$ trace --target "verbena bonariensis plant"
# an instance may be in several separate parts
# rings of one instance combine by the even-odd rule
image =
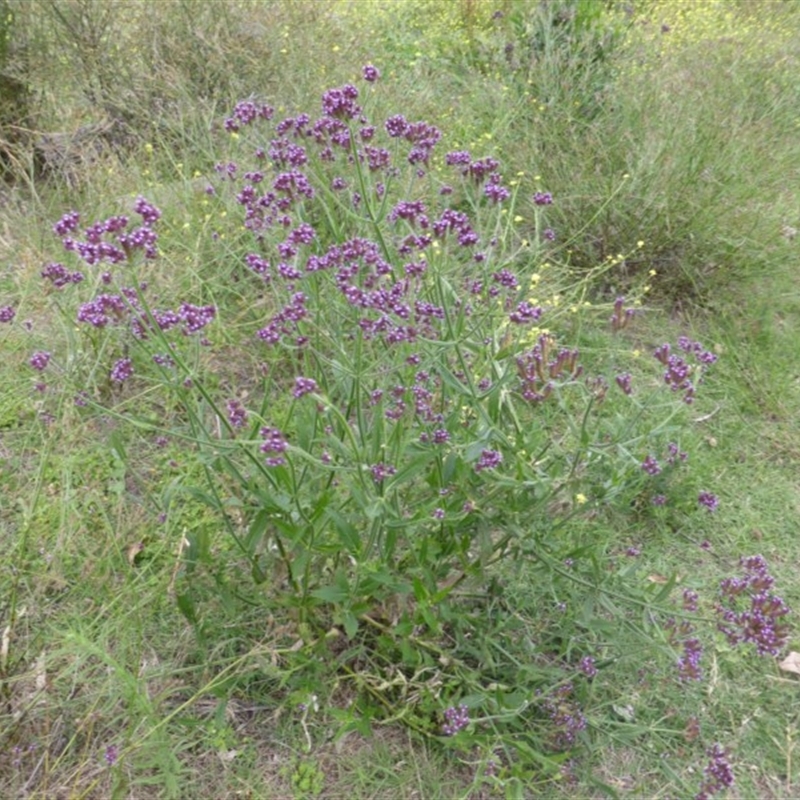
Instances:
[[[90,291],[76,309],[79,327],[109,361],[102,385],[81,374],[77,405],[99,405],[138,386],[162,389],[181,414],[157,432],[178,436],[198,450],[209,484],[202,494],[229,532],[235,552],[199,544],[190,553],[246,565],[257,587],[251,601],[284,612],[292,639],[274,652],[285,666],[285,684],[299,692],[321,692],[336,674],[419,731],[467,747],[479,744],[486,755],[487,780],[525,764],[559,769],[546,753],[573,749],[586,734],[579,689],[598,677],[592,653],[547,646],[518,658],[508,653],[519,632],[503,598],[502,580],[514,569],[541,585],[541,597],[601,592],[654,608],[668,598],[599,566],[605,551],[571,544],[569,521],[593,508],[614,503],[625,509],[642,493],[658,506],[667,502],[665,477],[687,457],[674,442],[656,451],[678,426],[676,410],[690,403],[714,355],[687,338],[655,350],[653,381],[619,369],[620,348],[588,361],[566,341],[578,315],[597,322],[596,310],[582,306],[589,278],[570,285],[569,270],[561,271],[561,286],[540,275],[553,235],[544,216],[553,196],[540,190],[524,206],[517,183],[504,180],[498,160],[462,151],[436,154],[441,132],[431,124],[393,114],[380,125],[371,123],[355,85],[325,91],[320,117],[303,114],[275,121],[273,108],[247,100],[224,123],[240,156],[217,165],[208,203],[239,207],[244,227],[241,263],[249,304],[228,310],[186,300],[164,308],[142,267],[158,256],[158,209],[142,197],[133,206],[139,222],[117,215],[82,230],[79,213],[66,213],[53,229],[81,269],[53,262],[42,271],[69,315],[64,292]],[[202,355],[228,312],[249,330],[240,347],[258,348],[267,378],[222,394]],[[683,681],[700,676],[701,648],[691,625],[672,621],[670,630],[685,635],[678,673]],[[636,316],[620,297],[599,321],[617,341]],[[58,357],[42,350],[30,358],[41,379],[58,367]],[[188,573],[178,597],[183,611],[196,622]],[[728,637],[749,625],[731,609],[725,618]],[[532,219],[524,238],[515,231],[517,211],[527,211]],[[554,629],[567,624],[560,602],[549,618]],[[712,511],[718,500],[705,491],[698,501]],[[369,65],[362,75],[372,85],[379,72]],[[762,648],[773,653],[783,627]],[[694,613],[693,598],[684,598],[684,617]],[[214,570],[222,587],[227,570]]]

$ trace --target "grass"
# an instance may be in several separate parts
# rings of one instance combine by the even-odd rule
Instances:
[[[36,392],[28,357],[63,341],[89,386],[105,368],[104,340],[79,344],[70,318],[51,315],[38,272],[56,256],[50,228],[63,212],[75,206],[94,219],[121,212],[141,192],[163,209],[162,258],[152,269],[165,299],[192,296],[238,312],[216,351],[196,355],[232,391],[256,392],[263,359],[241,341],[270,303],[241,279],[241,230],[204,192],[207,178],[235,147],[219,125],[239,97],[263,96],[285,111],[317,104],[321,89],[352,79],[367,60],[380,65],[386,82],[375,104],[442,125],[447,146],[502,157],[504,177],[517,176],[526,192],[551,190],[557,201],[547,213],[558,239],[541,257],[570,265],[573,276],[619,253],[630,254],[590,289],[595,304],[649,281],[644,308],[623,340],[624,359],[686,332],[721,355],[697,402],[682,415],[681,447],[690,452],[690,469],[678,479],[686,498],[710,488],[721,498],[717,514],[698,514],[690,503],[663,509],[598,509],[575,520],[562,554],[598,546],[614,569],[647,587],[677,575],[678,585],[710,594],[742,554],[763,553],[788,604],[800,608],[795,520],[800,504],[796,475],[800,312],[794,272],[800,204],[797,195],[797,13],[791,4],[694,3],[645,5],[632,19],[618,9],[608,24],[617,45],[582,31],[580,11],[555,23],[549,15],[581,4],[500,3],[501,18],[480,1],[377,3],[262,3],[232,0],[197,13],[185,4],[121,4],[116,14],[91,1],[10,3],[18,36],[37,57],[12,48],[5,69],[24,73],[36,102],[31,136],[121,118],[126,135],[66,176],[39,174],[32,146],[15,146],[0,201],[0,306],[13,301],[18,315],[14,326],[0,325],[0,541],[3,545],[0,616],[0,795],[33,797],[489,798],[503,793],[480,779],[486,755],[415,736],[397,720],[364,722],[364,700],[343,675],[315,699],[281,670],[298,634],[289,622],[241,602],[241,570],[217,517],[190,487],[202,482],[202,466],[179,439],[162,446],[146,428],[123,424],[126,416],[177,420],[180,409],[160,405],[146,388],[126,397],[107,387],[110,412],[82,416],[65,395]],[[706,682],[681,688],[668,678],[669,649],[640,658],[642,618],[601,607],[589,626],[581,621],[590,599],[578,588],[570,597],[545,597],[536,572],[505,575],[505,624],[517,642],[545,642],[552,604],[568,601],[565,653],[588,644],[609,656],[583,698],[589,729],[558,781],[543,773],[505,788],[508,797],[692,796],[702,777],[705,747],[718,740],[731,750],[737,781],[728,798],[792,798],[798,778],[793,750],[798,724],[795,680],[771,659],[758,659],[718,644],[707,653]],[[194,549],[209,551],[219,570],[196,570],[191,608],[181,589]],[[517,230],[533,239],[537,207],[524,199]],[[610,339],[575,328],[583,350],[607,351]],[[550,669],[538,648],[528,650],[535,669]],[[94,45],[72,49],[72,35]]]

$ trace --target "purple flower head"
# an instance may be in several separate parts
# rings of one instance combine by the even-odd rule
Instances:
[[[29,363],[31,367],[40,372],[44,371],[48,365],[51,357],[50,353],[46,351],[38,351],[33,354],[29,360]]]
[[[594,658],[590,656],[584,656],[579,663],[579,668],[584,675],[590,679],[595,677],[598,673]]]
[[[646,473],[652,476],[658,475],[661,471],[661,468],[654,456],[648,455],[644,462],[642,462],[641,467]]]
[[[534,204],[541,206],[545,205],[549,205],[553,203],[553,198],[550,192],[536,192],[533,197]]]
[[[396,474],[396,467],[381,462],[370,467],[373,480],[376,484],[380,484],[389,476]]]
[[[385,123],[385,128],[389,136],[393,138],[399,138],[404,136],[409,126],[409,124],[403,115],[395,115],[388,118]]]
[[[279,429],[268,426],[263,426],[260,431],[260,434],[264,440],[259,449],[264,453],[277,453],[277,456],[271,456],[265,459],[266,465],[271,467],[280,466],[286,463],[285,459],[283,455],[288,447],[288,443],[284,435]]]
[[[700,661],[703,651],[702,645],[698,639],[694,637],[690,637],[683,641],[683,655],[679,658],[677,663],[678,671],[678,678],[680,682],[697,681],[702,680],[702,671],[700,667]]]
[[[732,767],[728,761],[725,749],[718,742],[706,751],[709,761],[703,772],[704,776],[699,793],[695,796],[695,800],[708,800],[713,795],[723,791],[734,785],[735,780]]]
[[[246,423],[248,415],[246,410],[238,399],[231,399],[227,401],[228,420],[233,428],[242,428]]]
[[[241,126],[246,126],[251,124],[258,119],[270,120],[274,113],[274,109],[267,105],[259,105],[251,100],[237,102],[231,117],[225,120],[224,126],[227,132],[235,132],[239,131]]]
[[[104,760],[108,766],[114,766],[118,759],[119,754],[117,746],[113,744],[106,746],[104,754]]]
[[[182,303],[178,313],[180,318],[184,323],[183,332],[188,335],[195,333],[203,328],[211,322],[216,317],[216,308],[212,305],[201,307],[186,303]]]
[[[711,512],[715,511],[719,504],[717,496],[711,493],[703,491],[699,493],[698,499],[698,503],[706,507]]]
[[[616,382],[620,389],[627,395],[632,395],[632,377],[629,371],[616,376]]]
[[[509,198],[511,193],[508,189],[504,187],[498,182],[490,182],[485,185],[484,192],[485,196],[497,204]]]
[[[129,378],[133,374],[134,370],[132,360],[129,358],[124,358],[116,361],[112,367],[110,374],[111,381],[115,383],[121,384]]]
[[[292,394],[297,400],[305,395],[317,391],[317,383],[312,379],[304,377],[297,377],[295,380],[295,385]]]
[[[740,558],[740,564],[744,569],[743,577],[724,578],[720,583],[721,601],[715,610],[720,619],[718,626],[731,644],[748,643],[754,644],[759,655],[778,655],[786,643],[789,633],[788,624],[781,619],[791,612],[782,599],[770,592],[775,580],[768,572],[766,562],[761,555]]]
[[[9,306],[0,307],[0,323],[6,323],[11,322],[14,318],[16,314],[15,310],[12,306],[8,305]]]
[[[481,456],[475,466],[475,471],[478,472],[488,469],[493,469],[499,466],[503,462],[503,457],[501,453],[497,451],[486,449],[481,452]]]
[[[134,211],[143,217],[143,224],[146,226],[152,226],[161,216],[161,211],[151,204],[143,197],[139,196],[136,201],[134,207]]]
[[[63,237],[77,229],[80,223],[80,214],[75,211],[65,213],[59,221],[54,225],[53,230],[56,235]]]
[[[542,307],[534,306],[526,300],[518,304],[516,310],[509,315],[510,321],[517,324],[527,324],[536,321],[541,317],[542,311]]]
[[[84,279],[84,275],[80,272],[69,272],[61,263],[49,263],[41,272],[41,277],[50,280],[56,288],[60,289],[71,283],[81,283]]]
[[[442,734],[446,736],[453,736],[468,726],[470,722],[468,708],[463,704],[458,707],[452,706],[446,709],[444,713],[445,721],[442,727]]]
[[[556,235],[555,231],[551,228],[545,228],[542,234],[543,239],[551,242],[556,239]]]
[[[562,751],[570,749],[575,744],[578,734],[587,727],[587,720],[575,700],[570,697],[574,688],[571,683],[566,683],[551,691],[549,695],[542,699],[542,708],[549,718],[553,727],[551,734],[551,745],[555,750]]]
[[[355,101],[359,96],[358,90],[353,86],[348,84],[340,88],[333,88],[328,90],[323,94],[322,101],[323,112],[326,116],[337,119],[345,120],[357,118],[361,113],[361,108]]]
[[[371,64],[367,64],[362,67],[362,76],[364,80],[368,82],[373,83],[380,78],[380,72],[375,66]]]
[[[624,297],[618,297],[614,304],[614,310],[610,320],[612,331],[616,332],[626,327],[635,314],[635,310],[631,308],[626,309],[623,307],[625,302]]]

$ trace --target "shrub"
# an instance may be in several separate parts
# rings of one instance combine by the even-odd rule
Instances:
[[[363,69],[364,90],[348,84],[323,93],[321,114],[278,118],[266,103],[242,100],[224,123],[233,152],[218,164],[207,190],[211,237],[240,260],[225,279],[238,287],[221,305],[202,295],[168,300],[148,278],[150,262],[161,257],[161,211],[142,196],[133,204],[137,220],[118,214],[86,226],[78,212],[65,213],[54,228],[72,263],[51,262],[42,272],[55,306],[77,330],[77,346],[36,351],[29,360],[39,389],[47,395],[49,378],[73,389],[78,407],[113,414],[183,444],[200,462],[208,483],[182,488],[211,507],[228,540],[203,529],[186,534],[176,602],[199,632],[211,625],[198,588],[208,573],[227,607],[244,602],[279,621],[269,644],[276,688],[289,706],[347,691],[356,701],[339,710],[341,732],[377,718],[402,720],[415,731],[480,758],[478,781],[524,781],[533,774],[560,775],[565,755],[589,737],[586,710],[594,682],[614,657],[615,626],[644,609],[643,639],[677,654],[676,682],[702,678],[697,595],[671,601],[674,585],[643,584],[629,561],[637,556],[591,538],[591,520],[612,507],[622,513],[672,502],[714,511],[718,501],[709,491],[682,499],[680,431],[714,355],[689,337],[660,345],[644,365],[627,343],[639,307],[621,297],[607,307],[586,304],[588,285],[617,266],[613,260],[580,277],[554,262],[547,216],[558,199],[542,189],[526,199],[519,178],[508,181],[492,154],[457,151],[438,156],[439,128],[398,114],[371,122],[381,74],[371,64]],[[772,584],[763,561],[750,559],[745,578],[725,586],[718,610],[727,640],[774,654],[786,640],[783,603],[767,593]],[[534,594],[542,611],[538,619],[521,618],[512,599],[520,590]],[[255,346],[262,378],[240,374]],[[769,638],[754,629],[754,617],[775,619]],[[204,291],[222,294],[226,288],[211,274]],[[748,613],[736,599],[761,594]],[[243,225],[230,225],[229,208],[238,209]],[[516,233],[524,216],[532,237]]]

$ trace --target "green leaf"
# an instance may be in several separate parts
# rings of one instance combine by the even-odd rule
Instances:
[[[191,625],[196,626],[198,623],[198,619],[194,603],[190,595],[185,593],[180,593],[176,595],[176,602],[179,610]]]
[[[345,549],[350,555],[359,560],[362,554],[361,539],[355,526],[346,518],[336,511],[328,510],[328,519],[331,521],[341,543]]]
[[[266,575],[262,569],[256,558],[251,563],[251,574],[254,582],[258,585],[262,583],[266,580]]]
[[[334,604],[340,604],[347,600],[349,596],[347,589],[337,585],[327,585],[315,589],[310,592],[310,595],[324,602]]]
[[[359,626],[359,622],[356,616],[351,611],[346,611],[343,615],[343,623],[347,637],[351,640],[357,632]]]
[[[263,509],[256,514],[250,525],[244,543],[248,554],[252,556],[266,534],[271,515],[267,510]]]
[[[415,577],[413,581],[413,588],[415,599],[418,603],[426,602],[429,598],[429,593],[427,589],[419,578]]]

